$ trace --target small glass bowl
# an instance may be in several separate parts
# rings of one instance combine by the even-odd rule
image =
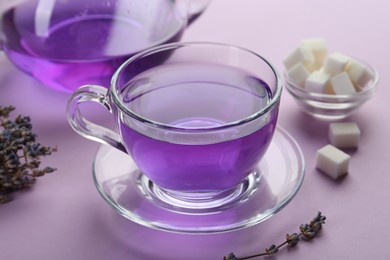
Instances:
[[[373,96],[377,88],[379,77],[378,73],[375,68],[365,62],[357,60],[369,69],[373,77],[362,90],[352,95],[337,95],[309,92],[291,81],[288,77],[286,70],[284,73],[284,77],[285,85],[290,94],[294,97],[297,103],[302,109],[306,113],[316,118],[324,120],[339,120],[348,117],[364,104],[368,100]]]

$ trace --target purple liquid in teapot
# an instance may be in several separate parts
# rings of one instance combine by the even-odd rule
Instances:
[[[155,45],[179,40],[186,22],[179,18],[174,9],[172,1],[154,1],[160,4],[152,10],[142,11],[143,5],[147,5],[147,1],[128,1],[128,6],[121,6],[115,3],[121,1],[40,1],[32,0],[11,9],[4,14],[1,21],[3,46],[5,52],[14,64],[46,85],[64,91],[72,91],[83,84],[97,84],[109,87],[110,79],[113,73],[124,60],[142,50]],[[134,2],[138,6],[132,6]],[[50,2],[55,2],[51,6]],[[41,4],[46,2],[46,6]]]

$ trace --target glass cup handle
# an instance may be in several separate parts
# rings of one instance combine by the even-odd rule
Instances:
[[[84,137],[101,143],[110,145],[115,148],[127,153],[125,148],[121,142],[119,134],[105,127],[93,123],[84,117],[79,108],[79,104],[86,102],[95,102],[101,105],[107,109],[111,114],[112,112],[111,106],[108,100],[108,89],[100,86],[94,85],[87,85],[81,87],[73,93],[68,102],[66,113],[67,119],[72,128],[79,134]]]

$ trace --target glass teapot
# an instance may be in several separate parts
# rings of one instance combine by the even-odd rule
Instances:
[[[169,42],[179,41],[185,28],[200,15],[208,4],[209,0],[12,0],[0,0],[1,17],[0,15],[1,46],[8,58],[20,69],[40,81],[45,85],[55,89],[70,92],[83,84],[98,84],[108,87],[111,76],[121,63],[133,55],[147,48]]]

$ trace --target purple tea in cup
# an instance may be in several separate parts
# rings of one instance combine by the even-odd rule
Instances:
[[[271,102],[272,93],[268,85],[260,79],[254,77],[246,71],[222,65],[213,65],[208,63],[174,64],[166,67],[150,69],[139,75],[122,90],[120,95],[126,108],[143,117],[173,127],[177,127],[185,133],[177,134],[168,129],[153,133],[146,133],[139,129],[135,130],[137,123],[126,119],[118,123],[124,146],[141,170],[161,187],[167,189],[185,191],[216,191],[228,189],[242,182],[254,169],[270,143],[276,125],[277,109],[271,111],[263,125],[249,126],[244,136],[237,128],[226,128],[206,135],[202,132],[196,134],[196,129],[210,129],[217,128],[249,116],[266,107]]]
[[[67,112],[69,122],[75,131],[86,137],[112,146],[128,153],[141,171],[159,191],[156,192],[173,204],[183,202],[182,206],[189,202],[194,203],[206,201],[210,206],[214,200],[220,203],[223,196],[228,198],[223,203],[229,203],[237,197],[231,196],[250,175],[255,173],[258,164],[270,144],[276,125],[282,86],[278,75],[270,63],[255,53],[245,49],[228,45],[212,43],[175,43],[153,48],[132,57],[119,68],[114,75],[109,90],[91,85],[82,87],[73,94],[69,101]],[[112,112],[117,122],[118,133],[95,125],[87,120],[78,108],[79,104],[88,101],[98,102]],[[160,57],[165,57],[166,61],[162,64],[154,62]]]

